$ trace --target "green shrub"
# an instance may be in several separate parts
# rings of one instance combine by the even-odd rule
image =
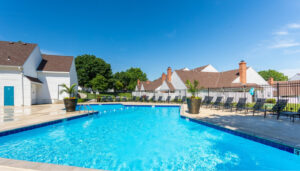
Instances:
[[[267,103],[275,104],[276,103],[276,99],[272,98],[270,98],[266,100],[266,104]]]
[[[77,103],[78,101],[78,103],[82,103],[87,101],[87,99],[80,99],[82,98],[78,99]]]

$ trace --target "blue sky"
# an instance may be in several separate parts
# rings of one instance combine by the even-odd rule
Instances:
[[[124,70],[130,67],[139,67],[146,72],[150,80],[160,76],[170,66],[174,69],[179,69],[185,67],[192,68],[204,65],[211,64],[220,71],[238,68],[238,62],[243,59],[256,70],[273,69],[279,70],[291,76],[300,70],[300,1],[296,0],[209,0],[203,1],[199,0],[193,1],[159,0],[113,1],[115,0],[99,1],[86,0],[82,1],[39,1],[0,0],[0,40],[29,42],[38,43],[43,53],[50,53],[75,56],[86,53],[96,55],[111,64],[114,72]]]

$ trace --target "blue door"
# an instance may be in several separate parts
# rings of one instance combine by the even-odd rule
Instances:
[[[4,86],[4,106],[13,106],[14,104],[14,87],[12,86]]]

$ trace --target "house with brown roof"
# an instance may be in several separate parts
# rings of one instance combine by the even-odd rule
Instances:
[[[252,67],[247,67],[246,61],[240,61],[238,69],[220,72],[211,65],[207,65],[192,69],[185,68],[173,71],[170,67],[167,70],[167,74],[163,73],[161,77],[153,81],[138,82],[136,89],[135,95],[153,95],[164,96],[164,98],[169,95],[173,97],[176,96],[188,96],[191,94],[187,93],[186,81],[189,80],[192,82],[196,79],[199,83],[199,87],[206,88],[215,88],[238,87],[247,86],[268,85],[268,82],[263,79]],[[152,94],[152,92],[156,92]]]
[[[61,84],[66,84],[68,87],[74,83],[78,84],[74,60],[74,57],[70,56],[48,55],[42,54],[38,45],[33,43],[12,42],[4,41],[0,41],[0,106],[17,106],[37,104],[48,103],[53,103],[64,98],[68,94],[59,94]]]

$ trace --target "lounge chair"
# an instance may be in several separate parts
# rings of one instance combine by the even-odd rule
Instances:
[[[264,106],[265,102],[266,99],[262,98],[258,98],[256,102],[253,107],[247,107],[246,110],[247,114],[249,110],[252,110],[253,112],[253,117],[255,113],[255,112],[260,111],[262,111]]]
[[[210,106],[212,102],[213,98],[212,96],[207,96],[206,95],[207,99],[204,103],[201,103],[206,106]]]
[[[144,99],[145,102],[149,102],[149,96],[145,96]]]
[[[100,101],[102,102],[106,102],[106,96],[102,96]]]
[[[239,111],[246,110],[246,104],[247,98],[239,98],[239,100],[236,106],[236,112]]]
[[[166,101],[166,102],[170,103],[171,97],[172,96],[167,96]]]
[[[162,102],[163,98],[162,100],[162,96],[159,96],[157,102]]]
[[[227,109],[231,109],[231,113],[232,112],[233,104],[233,99],[235,98],[231,97],[227,97],[227,98],[223,106],[223,110]]]
[[[278,120],[280,115],[278,114],[283,111],[286,106],[287,106],[288,100],[284,99],[279,99],[281,100],[278,100],[271,110],[269,110],[265,109],[264,114],[264,118],[266,118],[267,112],[272,112],[274,115],[276,111],[277,115],[277,118]]]
[[[205,105],[208,100],[208,95],[207,97],[206,95],[202,101],[201,105],[201,107],[204,103]]]
[[[156,97],[154,96],[152,96],[151,100],[152,102],[156,102]]]
[[[122,101],[127,102],[127,100],[128,102],[127,97],[123,96],[122,99]]]
[[[174,102],[178,102],[179,98],[179,96],[175,96],[174,101]]]
[[[112,97],[110,96],[108,96],[107,99],[108,102],[113,102],[114,101]]]
[[[141,96],[139,100],[139,102],[143,102],[145,98],[144,96]]]
[[[132,98],[132,101],[136,101],[137,99],[136,95],[135,97],[134,95]]]
[[[215,101],[211,106],[212,108],[216,108],[220,109],[221,104],[223,97],[222,96],[218,96]]]
[[[186,96],[184,96],[181,98],[181,102],[184,103],[186,102]]]
[[[115,100],[116,102],[120,102],[121,100],[121,99],[118,95]]]
[[[279,119],[280,115],[286,116],[291,118],[289,119],[294,118],[292,120],[294,123],[295,117],[295,116],[299,116],[300,119],[300,109],[296,112],[289,112],[287,111],[283,112],[279,112],[278,115],[277,119]]]

